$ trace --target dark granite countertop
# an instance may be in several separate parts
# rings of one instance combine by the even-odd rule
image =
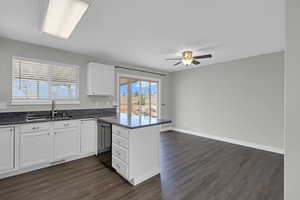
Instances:
[[[61,116],[53,119],[49,116],[51,116],[51,112],[49,110],[41,111],[34,111],[12,112],[4,112],[0,113],[0,126],[11,125],[21,124],[34,123],[38,123],[55,121],[66,120],[74,120],[92,118],[97,119],[100,117],[116,116],[116,109],[114,108],[94,108],[92,109],[79,109],[61,110],[57,110],[58,116]],[[44,118],[43,120],[34,120],[30,121],[26,120],[28,116]],[[63,114],[70,117],[64,117],[63,119]]]
[[[17,118],[19,117],[11,118],[12,117],[6,118],[0,118],[0,126],[11,125],[23,124],[48,122],[66,120],[74,120],[87,119],[89,118],[94,119],[101,120],[105,122],[121,126],[127,128],[132,129],[145,127],[150,126],[159,125],[169,123],[171,123],[171,120],[152,118],[145,116],[140,117],[136,115],[132,115],[130,116],[126,114],[118,115],[112,115],[108,116],[101,113],[97,114],[92,113],[94,114],[88,114],[76,115],[71,117],[65,118],[61,117],[57,117],[53,119],[51,118],[44,118],[46,119],[35,121],[37,120],[29,121],[25,119],[27,118]]]
[[[97,119],[103,116],[99,115],[77,115],[79,116],[65,117],[57,117],[52,119],[51,117],[40,120],[27,120],[23,118],[18,118],[0,119],[0,126],[9,125],[23,124],[34,123],[50,122],[54,121],[71,120],[87,119],[89,118],[93,119]]]
[[[151,126],[159,125],[164,124],[171,123],[171,120],[161,119],[155,118],[151,118],[147,116],[129,115],[125,114],[122,114],[111,117],[102,117],[98,118],[98,119],[103,121],[109,123],[121,126],[126,128],[133,129]]]

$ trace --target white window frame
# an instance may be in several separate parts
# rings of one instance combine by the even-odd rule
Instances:
[[[135,79],[141,80],[150,81],[158,82],[159,86],[159,90],[158,107],[158,117],[156,118],[160,118],[161,116],[161,107],[162,91],[162,87],[161,83],[162,81],[163,80],[154,78],[141,76],[128,74],[124,73],[118,73],[117,76],[117,101],[118,109],[120,109],[120,96],[119,92],[120,88],[119,87],[120,77],[124,78]],[[119,110],[118,111],[119,113]]]
[[[73,65],[55,62],[50,61],[46,60],[37,59],[22,57],[12,56],[11,63],[11,72],[10,76],[11,80],[11,105],[49,105],[52,103],[52,99],[46,100],[21,100],[13,99],[13,91],[14,85],[13,70],[14,64],[13,59],[22,60],[36,62],[45,64],[54,65],[77,68],[79,71],[79,80],[77,89],[78,99],[79,100],[66,100],[54,99],[57,105],[58,104],[62,105],[67,104],[65,105],[74,104],[80,104],[80,66]]]

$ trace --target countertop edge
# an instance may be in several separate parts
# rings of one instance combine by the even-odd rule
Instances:
[[[129,126],[119,123],[113,122],[109,120],[105,119],[106,118],[111,116],[76,116],[74,117],[68,118],[62,119],[62,118],[46,120],[38,121],[27,121],[24,119],[12,119],[12,121],[2,122],[0,120],[0,126],[10,126],[26,124],[37,123],[43,123],[59,121],[74,120],[90,119],[93,120],[100,120],[104,122],[112,124],[126,128],[131,129],[135,129],[147,127],[152,126],[156,126],[169,123],[173,122],[170,120],[165,120],[160,122],[149,124],[142,125],[138,126]],[[21,121],[18,121],[19,120]]]
[[[160,122],[150,124],[137,126],[128,126],[120,123],[112,122],[108,120],[99,118],[99,120],[100,120],[104,122],[113,124],[119,126],[130,129],[135,129],[147,127],[154,126],[162,125],[163,124],[167,124],[173,122],[170,120],[168,120]]]

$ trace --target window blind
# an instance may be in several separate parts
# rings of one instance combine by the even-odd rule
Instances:
[[[79,83],[79,67],[73,66],[61,66],[49,64],[40,63],[31,61],[17,59],[13,59],[13,78],[22,79],[38,80],[45,81],[59,82],[66,83]]]
[[[80,69],[78,66],[74,66],[62,64],[53,63],[44,61],[36,61],[31,59],[21,58],[16,58],[14,57],[12,61],[12,104],[48,104],[52,99],[57,100],[63,104],[68,103],[79,103],[79,75]]]

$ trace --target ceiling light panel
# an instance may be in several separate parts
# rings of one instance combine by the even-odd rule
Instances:
[[[48,34],[67,39],[68,38],[69,38],[74,29],[79,22],[82,17],[86,12],[90,4],[86,1],[82,0],[49,0],[47,11],[42,29],[42,31]]]

